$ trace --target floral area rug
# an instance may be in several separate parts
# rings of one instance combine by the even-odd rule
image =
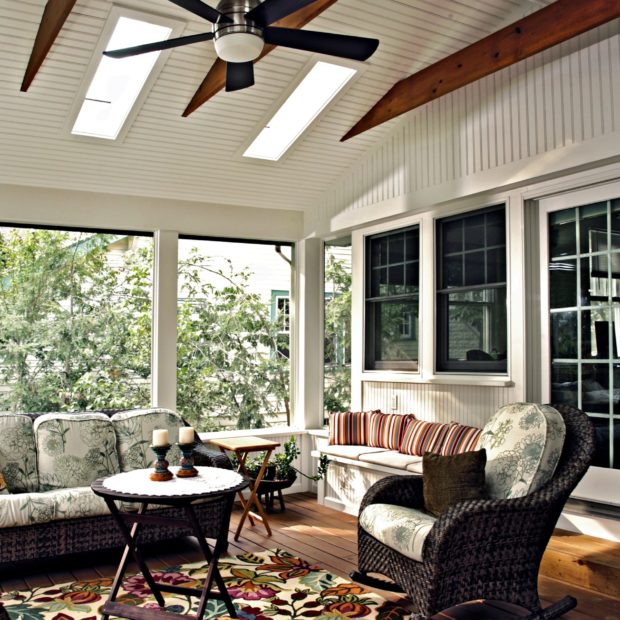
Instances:
[[[368,620],[402,620],[410,614],[404,607],[392,603],[354,583],[349,582],[282,550],[276,550],[220,558],[219,568],[240,620],[301,619],[337,620],[360,618]],[[95,620],[101,616],[101,608],[107,597],[113,579],[103,578],[95,580],[70,582],[61,585],[38,587],[31,590],[7,592],[0,596],[0,618],[3,606],[10,620]],[[202,562],[166,568],[152,573],[157,582],[201,589],[208,565]],[[159,608],[140,573],[126,578],[116,602],[148,608]],[[164,593],[167,611],[182,614],[195,614],[199,598],[175,594]],[[208,604],[204,619],[229,618],[223,602],[213,599]]]

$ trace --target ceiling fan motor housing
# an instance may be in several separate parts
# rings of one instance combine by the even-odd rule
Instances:
[[[213,25],[215,51],[219,58],[227,62],[240,63],[252,61],[259,57],[264,47],[263,32],[261,28],[245,17],[246,13],[261,3],[259,0],[221,0],[217,7],[220,12],[230,18],[232,22],[221,21]]]

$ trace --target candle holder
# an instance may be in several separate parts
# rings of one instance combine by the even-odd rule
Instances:
[[[190,443],[184,444],[179,443],[178,446],[182,453],[182,457],[180,461],[181,468],[175,474],[179,477],[194,477],[198,475],[198,472],[194,466],[194,460],[193,453],[196,443],[195,441]]]
[[[170,444],[158,446],[151,445],[150,447],[156,455],[157,459],[154,464],[154,470],[150,475],[150,479],[154,481],[165,481],[173,479],[173,474],[168,470],[169,463],[165,457],[170,448]]]

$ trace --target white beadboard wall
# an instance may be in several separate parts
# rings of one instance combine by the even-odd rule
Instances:
[[[550,173],[561,174],[563,166],[589,165],[594,161],[619,155],[620,123],[620,19],[609,23],[444,96],[408,113],[376,147],[356,163],[325,192],[313,220],[307,219],[306,231],[327,234],[355,219],[338,217],[344,214],[361,211],[372,205],[385,205],[385,210],[372,210],[372,217],[389,217],[389,201],[405,197],[400,210],[422,210],[440,202],[515,184],[522,184]],[[589,147],[576,149],[581,143]]]
[[[401,383],[363,382],[363,410],[380,409],[384,412],[413,413],[417,418],[430,421],[447,422],[453,421],[481,428],[494,412],[503,405],[520,399],[514,387],[490,387],[455,385],[442,385],[413,383],[409,384]],[[395,411],[391,409],[392,396],[397,396],[398,407]]]

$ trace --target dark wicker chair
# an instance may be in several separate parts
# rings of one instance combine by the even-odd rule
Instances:
[[[584,413],[568,405],[553,405],[565,418],[566,438],[561,458],[553,478],[539,490],[517,499],[465,501],[451,507],[437,519],[424,543],[422,562],[417,562],[384,545],[358,526],[359,571],[350,574],[353,579],[374,587],[386,587],[387,582],[372,577],[367,573],[379,573],[386,576],[398,586],[413,600],[412,619],[426,620],[434,614],[460,603],[478,599],[499,600],[522,606],[531,612],[530,619],[545,620],[556,618],[577,603],[570,596],[543,610],[540,603],[537,585],[539,568],[542,556],[566,501],[592,461],[595,448],[595,433],[592,423]],[[423,505],[422,477],[390,476],[374,484],[364,496],[360,510],[373,503],[386,503],[421,509]]]

